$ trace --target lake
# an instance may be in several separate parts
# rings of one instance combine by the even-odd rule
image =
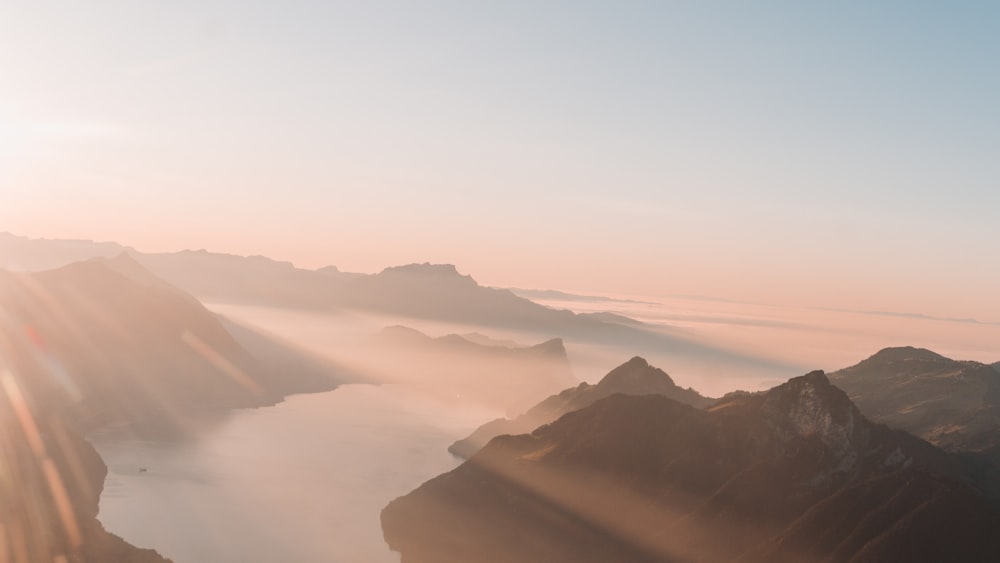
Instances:
[[[456,467],[461,462],[446,451],[448,445],[499,413],[472,406],[448,403],[405,386],[350,384],[326,393],[293,396],[273,407],[239,410],[205,418],[191,437],[138,437],[127,427],[109,427],[89,436],[110,469],[100,503],[99,518],[108,530],[136,545],[153,548],[178,563],[261,562],[398,562],[398,555],[387,549],[382,537],[379,515],[385,504],[433,477]]]

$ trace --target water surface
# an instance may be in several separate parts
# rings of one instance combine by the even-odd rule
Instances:
[[[99,515],[106,528],[138,546],[154,548],[177,563],[266,562],[284,561],[349,563],[398,561],[398,556],[384,545],[379,520],[379,512],[391,499],[406,493],[428,479],[455,467],[460,462],[446,451],[448,445],[498,413],[441,401],[404,386],[345,385],[329,393],[294,396],[274,407],[243,410],[205,418],[193,436],[137,436],[127,427],[106,428],[90,437],[109,467]]]

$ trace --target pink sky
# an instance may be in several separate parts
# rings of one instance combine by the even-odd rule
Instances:
[[[0,8],[0,229],[27,236],[114,240],[149,252],[202,248],[365,272],[409,262],[448,262],[485,284],[663,295],[682,293],[785,305],[893,311],[1000,321],[998,197],[996,73],[982,73],[1000,54],[989,18],[971,18],[954,28],[933,15],[901,21],[894,8],[867,8],[862,30],[851,8],[830,6],[769,17],[762,11],[697,3],[658,6],[643,12],[596,6],[574,9],[571,19],[555,5],[507,5],[453,11],[424,10],[399,2],[391,10],[355,3],[236,8],[224,2],[122,6],[97,2],[53,12],[29,3]]]

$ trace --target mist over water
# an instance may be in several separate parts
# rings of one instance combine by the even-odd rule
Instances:
[[[98,516],[107,529],[133,543],[154,548],[179,563],[213,563],[221,561],[260,563],[279,561],[387,562],[400,559],[384,545],[378,514],[389,501],[460,463],[445,448],[496,413],[481,408],[445,403],[404,385],[346,385],[328,393],[295,396],[274,407],[238,411],[205,421],[201,430],[191,437],[138,437],[126,427],[108,428],[90,437],[109,468]]]

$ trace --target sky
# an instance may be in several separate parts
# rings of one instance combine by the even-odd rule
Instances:
[[[692,294],[783,305],[905,312],[1000,322],[1000,222],[1000,33],[1000,2],[744,2],[364,1],[8,1],[0,2],[0,230],[27,236],[113,240],[152,252],[199,248],[368,272],[408,262],[451,262],[484,284],[656,295]]]

